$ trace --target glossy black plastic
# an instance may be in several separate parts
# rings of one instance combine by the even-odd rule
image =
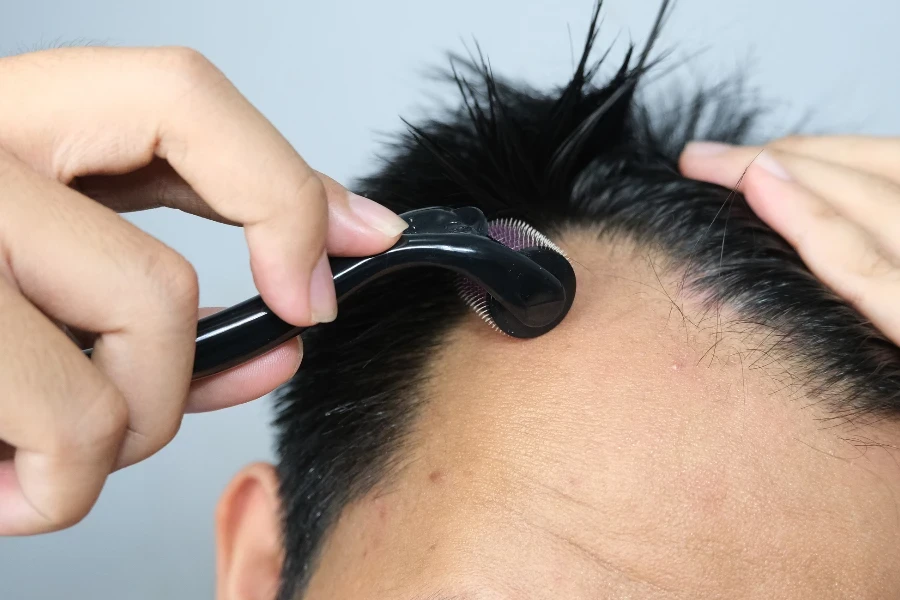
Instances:
[[[441,267],[457,272],[483,287],[490,296],[492,317],[503,331],[515,337],[534,337],[552,329],[566,314],[574,298],[575,286],[574,272],[566,259],[552,250],[544,248],[528,248],[517,252],[487,237],[487,221],[479,209],[468,207],[455,209],[443,208],[422,209],[401,215],[410,225],[395,245],[381,254],[362,258],[330,258],[338,302],[374,279],[397,270],[418,266]],[[299,335],[304,329],[281,321],[258,296],[198,321],[194,373],[195,379],[221,372],[256,357]]]

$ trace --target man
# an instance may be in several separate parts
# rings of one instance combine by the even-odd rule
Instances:
[[[523,216],[564,246],[575,264],[579,292],[571,313],[556,330],[531,342],[503,338],[463,308],[446,273],[420,272],[382,281],[341,307],[341,319],[309,333],[304,368],[282,392],[278,416],[280,464],[251,466],[236,477],[220,503],[218,588],[221,599],[343,598],[447,600],[451,598],[889,598],[898,596],[897,428],[898,388],[897,266],[898,146],[896,140],[781,140],[766,151],[695,144],[682,158],[682,176],[675,161],[688,138],[741,142],[754,120],[734,96],[701,93],[685,110],[656,119],[634,98],[648,55],[629,61],[611,80],[595,87],[589,45],[570,85],[546,95],[500,83],[480,66],[460,80],[468,110],[412,130],[387,166],[363,185],[370,196],[397,210],[437,204],[475,204],[492,216]],[[0,438],[0,533],[32,533],[66,527],[87,512],[109,471],[144,458],[171,438],[184,408],[217,408],[262,393],[297,365],[296,344],[238,371],[188,387],[196,286],[185,263],[83,196],[119,209],[147,206],[147,189],[165,192],[155,202],[246,225],[261,293],[287,318],[302,324],[333,318],[332,296],[319,267],[323,242],[330,253],[372,253],[390,245],[400,227],[390,212],[342,190],[309,169],[207,62],[187,51],[77,51],[4,60],[0,78],[35,101],[3,104],[4,224],[0,236],[6,254],[4,391]],[[74,91],[72,71],[102,82],[109,74],[134,73],[135,84],[168,74],[156,97],[166,107],[189,91],[192,111],[159,112],[150,101],[137,119],[116,111],[151,96],[138,94],[91,111],[61,112],[49,90]],[[101,351],[88,363],[47,317],[98,332]],[[274,186],[270,205],[245,202],[254,175],[269,185],[288,174],[302,191]],[[247,171],[221,173],[216,158],[231,151]],[[730,191],[749,163],[743,197]],[[233,130],[214,127],[216,114],[230,114]],[[75,223],[97,235],[65,236]],[[103,303],[112,282],[119,305]]]
[[[342,306],[340,319],[305,336],[304,366],[279,396],[277,420],[280,463],[250,466],[232,482],[219,507],[219,595],[223,600],[325,599],[410,600],[496,599],[899,598],[900,476],[894,454],[899,440],[900,351],[860,314],[833,294],[805,265],[897,341],[896,321],[884,308],[887,288],[896,297],[896,259],[873,261],[866,220],[845,219],[849,181],[863,180],[851,198],[881,198],[880,208],[868,202],[868,219],[900,204],[894,182],[850,167],[877,168],[879,152],[847,153],[851,142],[786,140],[761,155],[747,174],[746,196],[782,237],[756,217],[744,197],[729,190],[760,151],[699,144],[683,157],[684,172],[722,184],[694,182],[678,172],[677,157],[693,137],[740,143],[753,125],[753,112],[727,93],[701,92],[681,110],[659,118],[635,99],[635,89],[648,64],[646,50],[597,87],[590,39],[571,83],[546,95],[501,82],[483,65],[457,65],[465,109],[412,129],[382,171],[362,183],[366,195],[398,211],[433,205],[477,205],[490,215],[523,217],[567,250],[577,273],[578,291],[571,313],[554,331],[531,341],[508,339],[487,327],[458,301],[452,275],[440,272],[404,273],[373,285]],[[831,186],[821,186],[821,155],[830,156]]]

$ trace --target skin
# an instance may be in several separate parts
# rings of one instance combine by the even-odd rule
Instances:
[[[300,362],[299,342],[293,341],[236,370],[192,384],[191,376],[198,309],[198,285],[193,268],[183,257],[122,219],[117,212],[165,206],[245,227],[254,280],[263,298],[281,318],[300,326],[334,319],[337,304],[325,254],[364,255],[384,250],[395,242],[405,223],[380,205],[350,194],[338,184],[313,170],[212,64],[195,51],[182,48],[70,48],[0,59],[0,89],[16,91],[0,95],[0,352],[0,535],[25,535],[61,529],[82,519],[93,505],[109,472],[145,459],[172,440],[185,412],[221,408],[259,397],[290,377]],[[95,351],[89,361],[66,335],[79,339],[90,331]]]
[[[510,340],[491,332],[474,316],[454,332],[430,366],[424,406],[394,471],[368,495],[346,508],[328,537],[304,599],[365,598],[369,600],[534,599],[856,598],[876,600],[900,595],[896,550],[900,545],[900,422],[830,422],[828,410],[796,384],[797,363],[763,360],[765,332],[735,329],[727,312],[701,314],[696,297],[677,293],[680,277],[666,268],[664,259],[622,242],[599,242],[591,232],[571,231],[559,241],[573,258],[580,290],[569,316],[555,331],[529,342]],[[732,185],[747,171],[741,185],[757,212],[800,250],[811,269],[898,341],[886,305],[897,272],[889,267],[890,212],[900,201],[892,180],[875,169],[892,164],[877,147],[883,140],[819,138],[782,140],[767,148],[690,147],[681,162],[686,175]],[[277,478],[271,465],[255,464],[238,475],[223,496],[217,514],[219,600],[273,600],[283,559],[279,538]],[[827,186],[815,183],[827,171],[833,178]]]
[[[424,408],[399,469],[371,494],[346,509],[327,541],[308,598],[513,598],[894,597],[900,592],[894,556],[898,543],[897,423],[822,427],[823,408],[786,383],[795,364],[748,368],[760,341],[747,333],[712,327],[690,298],[679,298],[679,319],[640,249],[606,246],[574,231],[563,242],[579,264],[580,293],[569,319],[551,334],[525,345],[502,339],[471,318],[435,358]],[[330,321],[337,313],[325,254],[370,254],[390,247],[405,224],[311,168],[209,61],[190,49],[65,49],[0,59],[0,84],[17,92],[0,97],[0,252],[0,330],[6,338],[0,358],[0,535],[32,534],[68,527],[89,512],[109,472],[151,456],[174,436],[184,411],[217,409],[261,395],[289,376],[299,362],[299,346],[291,343],[238,370],[192,385],[190,378],[198,293],[195,272],[178,254],[119,218],[117,212],[165,206],[245,227],[255,284],[280,317],[299,325]],[[895,341],[900,340],[898,320],[898,140],[847,137],[780,140],[766,149],[694,145],[682,157],[684,174],[730,186],[737,182],[758,214],[795,246],[813,271]],[[217,513],[219,598],[272,599],[284,559],[279,539],[277,481],[271,465],[251,465],[227,489]],[[91,362],[70,341],[88,332],[96,349]]]
[[[765,148],[704,144],[689,146],[682,157],[681,168],[686,176],[740,189],[758,216],[794,246],[812,272],[871,321],[891,340],[900,345],[900,312],[896,309],[900,291],[900,138],[851,136],[801,137],[782,138]]]

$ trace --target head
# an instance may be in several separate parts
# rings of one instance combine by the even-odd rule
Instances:
[[[601,81],[602,61],[591,62],[597,14],[584,53],[571,82],[546,94],[496,79],[483,62],[455,61],[454,79],[463,97],[462,109],[409,128],[379,172],[361,182],[358,190],[399,212],[433,205],[478,206],[490,217],[520,217],[550,236],[573,260],[579,291],[567,319],[545,336],[523,342],[497,334],[461,303],[449,273],[429,270],[403,272],[372,285],[341,306],[338,321],[308,332],[303,367],[277,398],[278,465],[253,465],[237,476],[223,497],[218,514],[220,598],[231,600],[450,600],[479,599],[884,598],[900,596],[900,471],[894,452],[900,441],[900,352],[808,272],[792,248],[754,216],[739,193],[681,177],[676,156],[692,137],[740,143],[752,132],[756,112],[724,87],[699,92],[678,106],[649,107],[636,95],[658,27],[643,50]]]

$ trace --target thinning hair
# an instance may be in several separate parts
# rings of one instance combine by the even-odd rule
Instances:
[[[479,54],[466,60],[452,55],[449,79],[462,98],[458,109],[407,129],[394,143],[380,171],[361,181],[357,191],[399,212],[433,205],[480,207],[488,217],[521,217],[551,237],[570,227],[588,227],[600,236],[619,234],[665,253],[690,289],[700,292],[710,308],[727,304],[743,323],[775,332],[766,351],[802,365],[800,376],[812,394],[820,396],[835,418],[882,417],[900,413],[900,351],[850,307],[813,277],[794,250],[753,213],[741,195],[719,186],[686,179],[678,172],[677,157],[687,141],[698,138],[735,143],[745,142],[758,122],[759,111],[741,98],[739,85],[708,88],[686,97],[678,105],[648,106],[637,96],[640,82],[654,66],[649,56],[671,6],[664,1],[648,41],[639,52],[633,45],[614,73],[598,84],[605,56],[593,59],[600,4],[595,7],[583,53],[568,84],[544,93],[497,78]],[[419,392],[430,355],[468,311],[454,291],[454,275],[438,270],[403,271],[372,284],[342,304],[338,320],[306,332],[303,368],[278,394],[275,420],[283,510],[285,557],[281,599],[293,598],[307,584],[324,538],[345,506],[369,491],[392,469],[423,398]]]

